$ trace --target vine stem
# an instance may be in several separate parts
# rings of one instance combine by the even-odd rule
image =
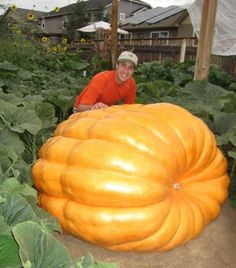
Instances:
[[[36,160],[36,137],[37,136],[33,135],[32,144],[32,162],[34,163]]]

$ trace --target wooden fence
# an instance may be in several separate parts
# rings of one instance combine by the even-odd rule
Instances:
[[[181,62],[181,57],[186,61],[191,60],[195,60],[197,53],[198,42],[197,38],[147,38],[143,39],[118,39],[118,52],[125,50],[133,51],[137,55],[139,59],[139,63],[155,61],[164,62],[168,62],[177,63]],[[91,42],[77,42],[73,43],[72,49],[78,51],[82,59],[89,60],[95,53],[99,53],[104,58],[109,58],[111,49],[110,44],[110,40],[109,39],[105,40],[94,40]],[[221,68],[236,78],[236,56],[212,56],[211,63],[217,64]]]

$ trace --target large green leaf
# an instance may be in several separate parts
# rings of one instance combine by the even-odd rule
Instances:
[[[13,194],[17,194],[28,195],[33,196],[36,200],[37,196],[37,193],[35,189],[24,183],[23,184],[18,181],[17,179],[13,178],[8,178],[10,179],[6,179],[1,185],[0,183],[0,192],[7,192]]]
[[[19,252],[23,267],[27,267],[38,268],[47,267],[68,268],[72,261],[69,253],[67,249],[57,240],[49,233],[44,231],[39,225],[31,221],[27,221],[19,224],[13,227],[12,231],[15,238],[20,248]]]
[[[56,90],[58,91],[52,90],[46,90],[42,92],[42,96],[49,102],[53,104],[58,107],[65,113],[71,108],[73,107],[74,96],[67,96],[68,92],[65,92],[65,90]]]
[[[13,177],[17,178],[20,182],[24,182],[30,184],[30,181],[32,185],[31,174],[31,170],[29,165],[23,160],[21,155],[17,155],[16,151],[17,149],[18,148],[14,149],[13,147],[5,145],[1,143],[0,144],[0,166],[1,170],[0,175],[0,183],[4,180],[9,177]],[[14,144],[11,145],[14,146]]]
[[[0,176],[0,182],[3,178],[1,177],[7,176],[7,177],[12,175],[11,173],[13,164],[17,161],[18,158],[16,153],[13,148],[9,146],[5,146],[5,145],[0,143],[0,165],[2,174]]]
[[[19,255],[19,247],[15,240],[11,237],[6,235],[0,235],[0,268],[14,268],[21,267],[21,261]]]
[[[231,141],[234,144],[236,137],[236,113],[228,113],[223,112],[219,113],[215,113],[214,117],[213,115],[214,121],[214,131],[218,136],[217,135],[217,140],[219,145],[227,144]]]
[[[21,68],[20,70],[19,68],[18,75],[22,80],[28,80],[32,79],[33,75],[33,73],[27,70],[25,70]]]
[[[42,124],[40,120],[36,114],[31,110],[29,110],[23,107],[17,107],[6,102],[2,100],[0,100],[0,104],[1,108],[0,117],[5,125],[11,130],[19,133],[23,133],[26,130],[32,134],[36,134],[41,128]]]
[[[31,170],[31,166],[22,159],[19,159],[13,164],[12,169],[18,170],[20,172],[17,178],[16,176],[15,178],[22,183],[25,183],[32,186]]]
[[[4,234],[10,236],[11,236],[11,230],[12,228],[6,224],[4,217],[0,215],[0,234]],[[4,200],[3,201],[4,203]]]
[[[9,130],[8,128],[4,127],[1,129],[0,130],[0,140],[3,145],[8,146],[13,148],[16,153],[16,154],[21,155],[25,149],[24,143],[21,140],[17,133],[14,132]]]
[[[0,215],[4,216],[5,221],[9,226],[13,226],[19,223],[29,220],[37,220],[37,218],[31,206],[30,205],[22,195],[18,194],[13,194],[6,192],[0,192],[0,197],[2,197],[5,201],[1,203],[0,204]]]
[[[13,64],[12,63],[7,61],[2,61],[4,62],[0,62],[0,70],[5,71],[17,71],[18,69],[18,67]]]
[[[218,111],[222,111],[223,107],[224,109],[225,104],[229,103],[231,101],[230,100],[226,98],[229,93],[229,92],[220,87],[214,85],[205,81],[193,81],[195,82],[188,83],[185,87],[181,92],[180,98],[182,99],[182,103],[184,107],[186,107],[195,114],[200,114],[205,111],[208,114],[213,115]]]
[[[7,94],[1,91],[0,92],[0,99],[4,100],[5,101],[14,105],[18,105],[22,103],[23,102],[23,98],[18,97],[14,94],[9,93]]]
[[[58,218],[57,218],[53,216],[43,209],[38,206],[37,201],[33,196],[25,196],[25,198],[31,206],[38,219],[37,222],[40,226],[42,228],[46,231],[48,232],[55,231],[60,233],[62,232],[60,224]]]
[[[70,268],[118,268],[118,265],[114,263],[110,263],[100,262],[95,261],[94,257],[89,253],[88,254],[82,257],[78,260],[77,260],[75,264],[69,267]]]
[[[48,128],[55,127],[56,125],[57,119],[55,116],[55,110],[53,105],[49,103],[43,103],[41,100],[40,102],[34,103],[33,102],[29,103],[30,102],[25,103],[25,108],[32,110],[34,110],[36,114],[40,119],[42,123],[42,127],[40,128]]]
[[[236,151],[230,151],[229,150],[228,155],[234,159],[235,161],[236,159]]]

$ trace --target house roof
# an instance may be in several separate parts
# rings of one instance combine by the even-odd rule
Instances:
[[[110,5],[112,4],[112,0],[88,0],[83,2],[86,4],[86,9],[89,10],[94,10],[98,9],[101,3],[103,3],[105,7]],[[65,14],[69,13],[73,11],[73,7],[77,4],[75,3],[69,5],[62,7],[61,7],[59,12],[55,13],[55,11],[53,10],[48,13],[48,15],[54,15]],[[127,0],[125,1],[137,3],[148,7],[151,8],[150,4],[147,3],[143,1],[139,0]]]
[[[132,17],[126,19],[126,20],[122,22],[122,26],[130,24],[131,25],[137,25],[145,23],[146,24],[154,24],[166,19],[175,16],[176,18],[176,14],[184,13],[182,12],[186,10],[184,8],[177,6],[170,6],[168,7],[159,7],[145,11],[141,12],[137,14]]]
[[[7,22],[14,23],[21,25],[21,30],[27,27],[31,27],[37,31],[37,32],[41,32],[43,31],[41,27],[39,26],[38,21],[39,17],[46,13],[46,12],[29,9],[17,8],[17,10],[16,12],[11,10],[11,8],[7,8],[7,9],[4,14],[0,17],[0,22],[5,20],[5,18]],[[34,16],[34,20],[30,21],[28,21],[27,17],[29,13],[33,14]]]
[[[19,17],[24,20],[28,19],[27,18],[27,16],[30,12],[31,13],[35,16],[36,20],[40,17],[46,14],[47,14],[47,12],[34,10],[31,9],[17,8],[17,12],[12,11],[10,7],[6,9],[3,15],[0,16],[0,18],[1,20],[5,18],[10,12],[12,18],[13,17]]]

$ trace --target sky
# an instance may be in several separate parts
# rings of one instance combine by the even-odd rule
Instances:
[[[41,11],[50,11],[54,9],[56,7],[61,7],[77,2],[77,0],[0,0],[0,4],[5,4],[3,5],[9,6],[13,4],[20,8],[33,9]],[[194,2],[194,0],[142,0],[145,2],[151,5],[153,8],[159,6],[165,7],[171,5],[181,5]]]

